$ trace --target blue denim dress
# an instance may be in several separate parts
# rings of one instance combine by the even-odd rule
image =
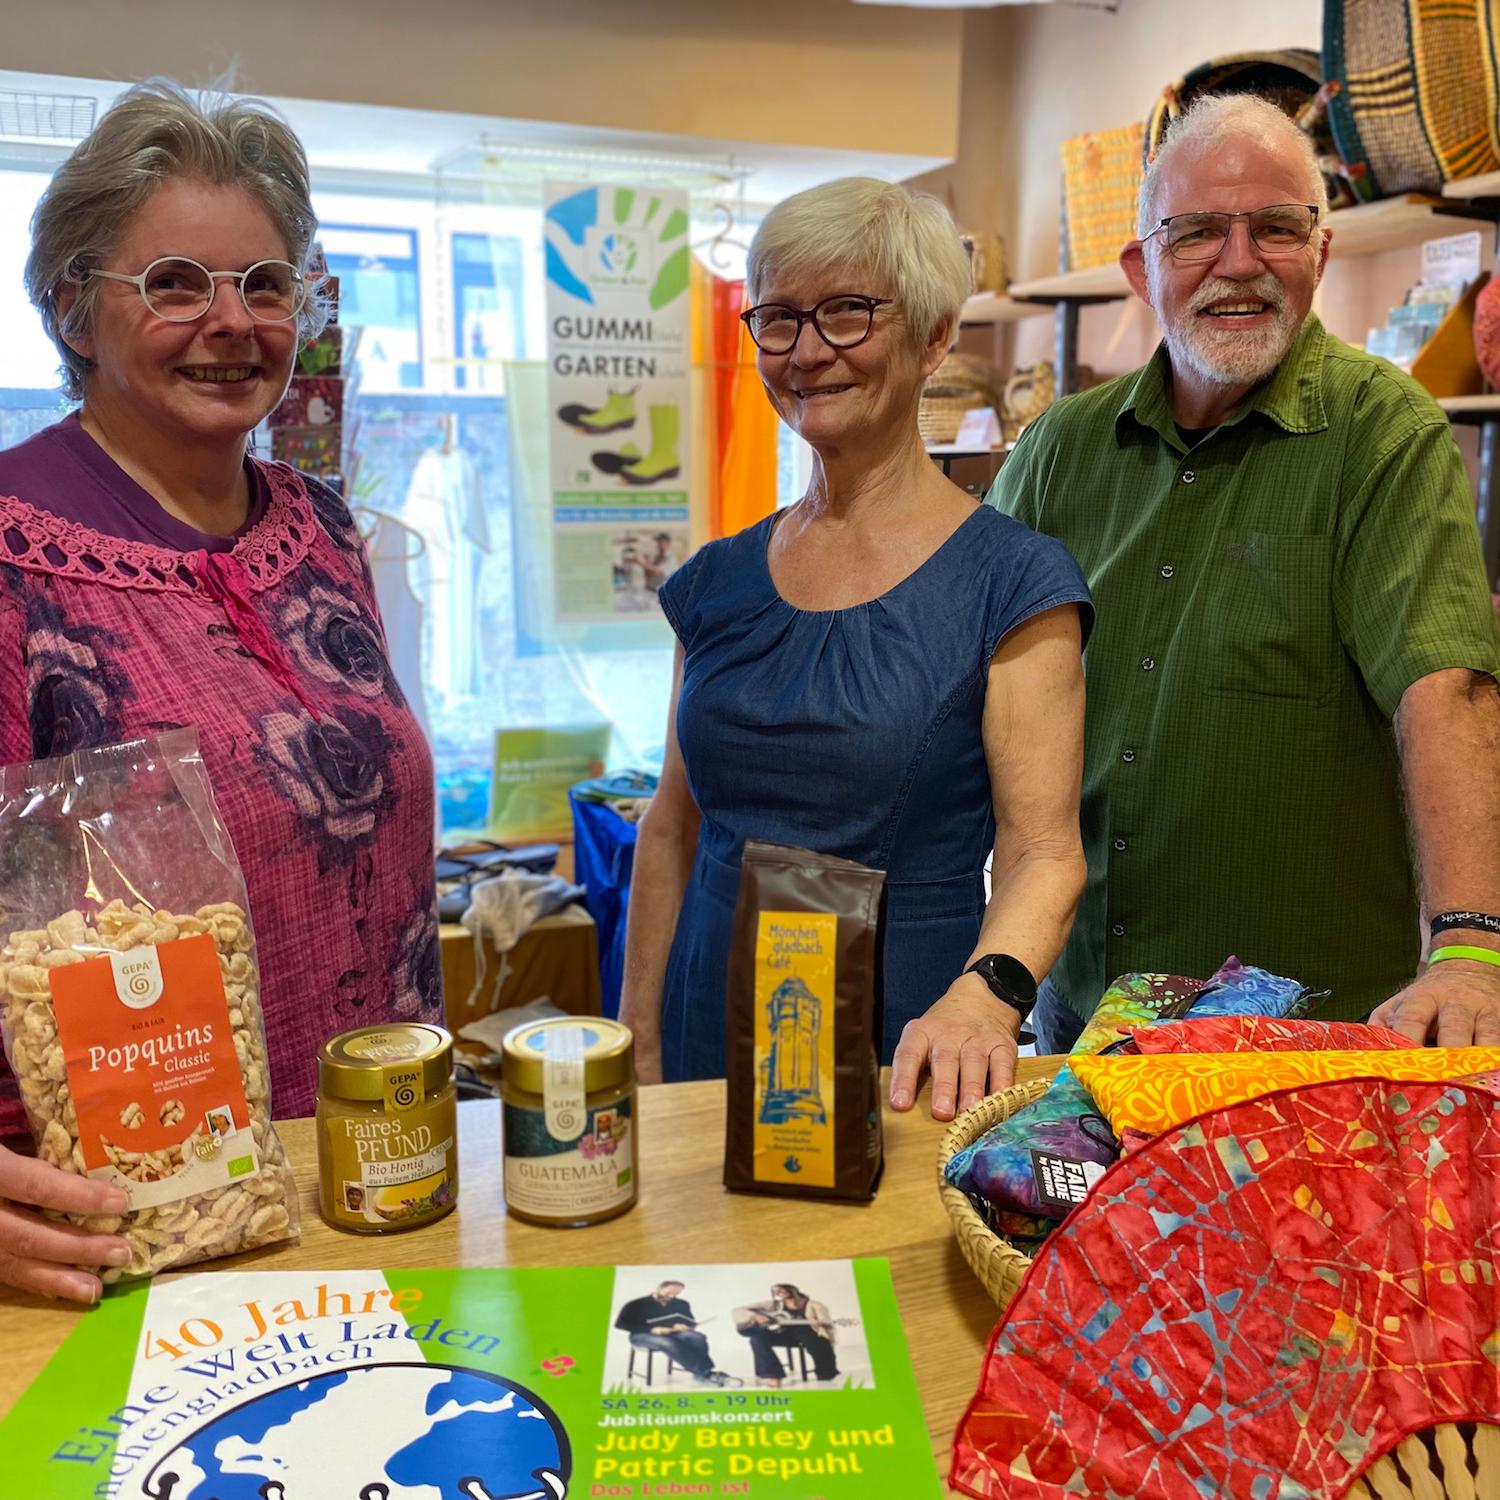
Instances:
[[[1055,605],[1078,603],[1086,632],[1093,617],[1084,576],[1063,545],[982,504],[924,564],[880,598],[838,611],[799,611],[781,598],[771,578],[766,551],[776,516],[701,549],[661,587],[660,602],[685,651],[677,730],[690,787],[703,819],[665,978],[662,1017],[663,1068],[668,1081],[723,1076],[726,978],[743,843],[752,838],[812,848],[886,871],[877,1020],[883,1060],[888,1062],[904,1025],[936,1001],[966,965],[978,935],[983,907],[982,871],[996,827],[981,727],[988,667],[999,641],[1019,623]]]

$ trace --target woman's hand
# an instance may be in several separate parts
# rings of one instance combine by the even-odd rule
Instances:
[[[912,1108],[924,1066],[932,1074],[931,1115],[936,1120],[948,1120],[979,1102],[987,1094],[1009,1086],[1014,1078],[1020,1013],[996,998],[980,976],[965,972],[924,1014],[906,1024],[892,1060],[890,1103],[896,1111]]]
[[[659,1034],[632,1027],[634,1038],[634,1058],[637,1084],[660,1084],[663,1080],[661,1049]],[[629,1019],[622,1009],[620,1018],[623,1024],[630,1025]]]
[[[0,1146],[0,1283],[44,1296],[93,1304],[102,1294],[101,1280],[78,1266],[124,1266],[130,1259],[130,1245],[119,1235],[94,1233],[75,1225],[52,1222],[33,1210],[48,1209],[82,1216],[123,1215],[128,1209],[127,1195],[118,1187],[72,1173]]]

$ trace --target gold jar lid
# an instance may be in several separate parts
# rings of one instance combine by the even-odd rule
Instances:
[[[548,1037],[576,1031],[583,1052],[585,1092],[633,1082],[633,1036],[628,1027],[614,1020],[591,1017],[556,1017],[523,1024],[506,1033],[502,1045],[502,1073],[508,1081],[527,1093],[544,1093],[544,1062]]]
[[[387,1075],[392,1068],[420,1066],[424,1097],[441,1091],[451,1082],[453,1066],[453,1037],[442,1027],[417,1023],[388,1023],[357,1028],[335,1036],[324,1043],[318,1053],[318,1086],[321,1093],[352,1101],[384,1101]]]

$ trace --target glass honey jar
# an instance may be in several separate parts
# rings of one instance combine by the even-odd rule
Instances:
[[[635,1203],[638,1191],[638,1133],[632,1033],[623,1024],[600,1018],[562,1017],[527,1023],[506,1034],[502,1047],[502,1095],[504,1186],[507,1210],[524,1221],[556,1227],[584,1227],[622,1214]]]
[[[320,1208],[325,1221],[337,1228],[372,1234],[417,1228],[443,1217],[456,1205],[458,1185],[457,1119],[452,1036],[441,1027],[414,1023],[392,1023],[355,1029],[331,1038],[319,1049],[316,1124],[319,1154]]]

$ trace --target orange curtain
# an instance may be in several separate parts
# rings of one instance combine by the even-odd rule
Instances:
[[[744,282],[712,279],[710,323],[711,391],[717,453],[709,511],[710,537],[732,535],[773,512],[777,503],[778,421],[764,393],[755,365],[755,347],[739,317],[743,306]]]

